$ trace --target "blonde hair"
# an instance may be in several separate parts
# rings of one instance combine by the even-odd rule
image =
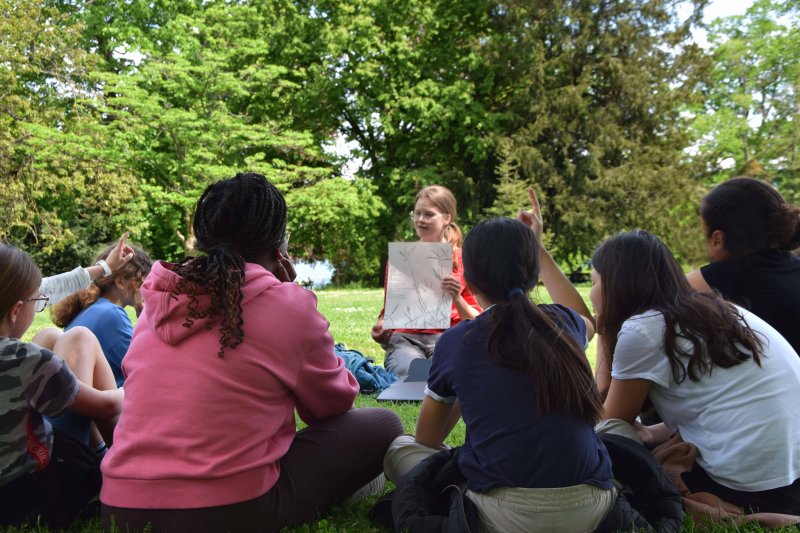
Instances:
[[[415,197],[415,204],[419,199],[424,199],[429,201],[437,207],[442,212],[451,216],[450,222],[444,231],[445,241],[460,249],[463,238],[461,229],[455,222],[457,215],[457,202],[452,192],[446,187],[439,185],[431,185],[424,188],[417,193]]]

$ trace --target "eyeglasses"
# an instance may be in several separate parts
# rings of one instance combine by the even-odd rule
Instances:
[[[443,213],[428,212],[410,211],[409,215],[412,221],[420,220],[424,222],[429,222],[433,220],[438,217],[443,215]]]
[[[35,312],[37,313],[41,312],[45,309],[47,304],[49,300],[49,297],[45,295],[41,295],[38,297],[26,299],[23,299],[24,302],[31,301],[35,302]]]

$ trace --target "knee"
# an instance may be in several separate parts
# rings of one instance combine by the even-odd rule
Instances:
[[[388,409],[373,407],[365,407],[352,410],[351,413],[361,419],[360,425],[363,429],[365,434],[370,434],[380,447],[386,448],[399,435],[403,434],[403,425],[399,416],[394,412]]]
[[[61,329],[54,327],[47,327],[37,332],[32,339],[32,343],[52,351],[57,341],[63,334]]]
[[[89,350],[99,346],[97,339],[92,331],[82,326],[72,328],[68,331],[61,334],[58,338],[54,346],[54,351],[60,355],[64,352],[76,348],[80,348],[85,350]]]

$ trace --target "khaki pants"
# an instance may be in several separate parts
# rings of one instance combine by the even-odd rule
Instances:
[[[485,493],[476,493],[468,490],[467,495],[477,506],[482,530],[492,532],[528,532],[532,533],[547,532],[573,532],[577,533],[593,531],[613,507],[616,500],[616,489],[604,489],[586,484],[560,488],[536,488],[504,487],[493,489]]]
[[[635,430],[634,426],[623,420],[619,419],[606,419],[597,423],[595,427],[595,432],[598,434],[612,434],[624,437],[633,440],[639,444],[643,444],[642,439]]]
[[[557,531],[582,532],[594,530],[614,505],[617,491],[603,489],[586,484],[560,488],[530,488],[508,487],[493,489],[486,493],[467,491],[467,495],[478,507],[482,530],[494,532],[538,532]],[[401,435],[391,443],[384,458],[384,470],[387,478],[395,482],[423,460],[439,451],[416,443],[412,435]]]

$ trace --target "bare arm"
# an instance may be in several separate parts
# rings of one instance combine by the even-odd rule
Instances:
[[[612,378],[607,398],[604,403],[604,418],[611,418],[623,420],[631,424],[634,424],[636,418],[640,413],[645,400],[652,386],[652,382],[642,379],[620,380]]]
[[[432,397],[425,395],[417,423],[415,435],[416,442],[425,446],[435,449],[440,447],[460,417],[460,407],[457,402],[453,403],[446,403],[435,400]]]
[[[691,287],[700,292],[712,292],[713,289],[710,287],[704,278],[700,270],[695,270],[686,274],[687,281],[688,281]]]
[[[529,226],[536,236],[540,247],[540,277],[553,301],[577,312],[585,320],[587,331],[587,342],[593,338],[595,330],[594,320],[583,299],[558,266],[541,240],[543,229],[541,211],[538,200],[533,189],[529,187],[528,192],[532,210],[526,211],[520,210],[516,218]]]
[[[110,446],[113,442],[113,431],[121,411],[125,392],[122,388],[109,390],[98,390],[84,383],[79,381],[79,392],[72,406],[72,410],[79,414],[90,418],[94,421],[104,440]]]
[[[606,353],[605,352],[602,336],[598,335],[596,345],[596,360],[595,379],[601,398],[606,398],[611,384],[611,365]]]

